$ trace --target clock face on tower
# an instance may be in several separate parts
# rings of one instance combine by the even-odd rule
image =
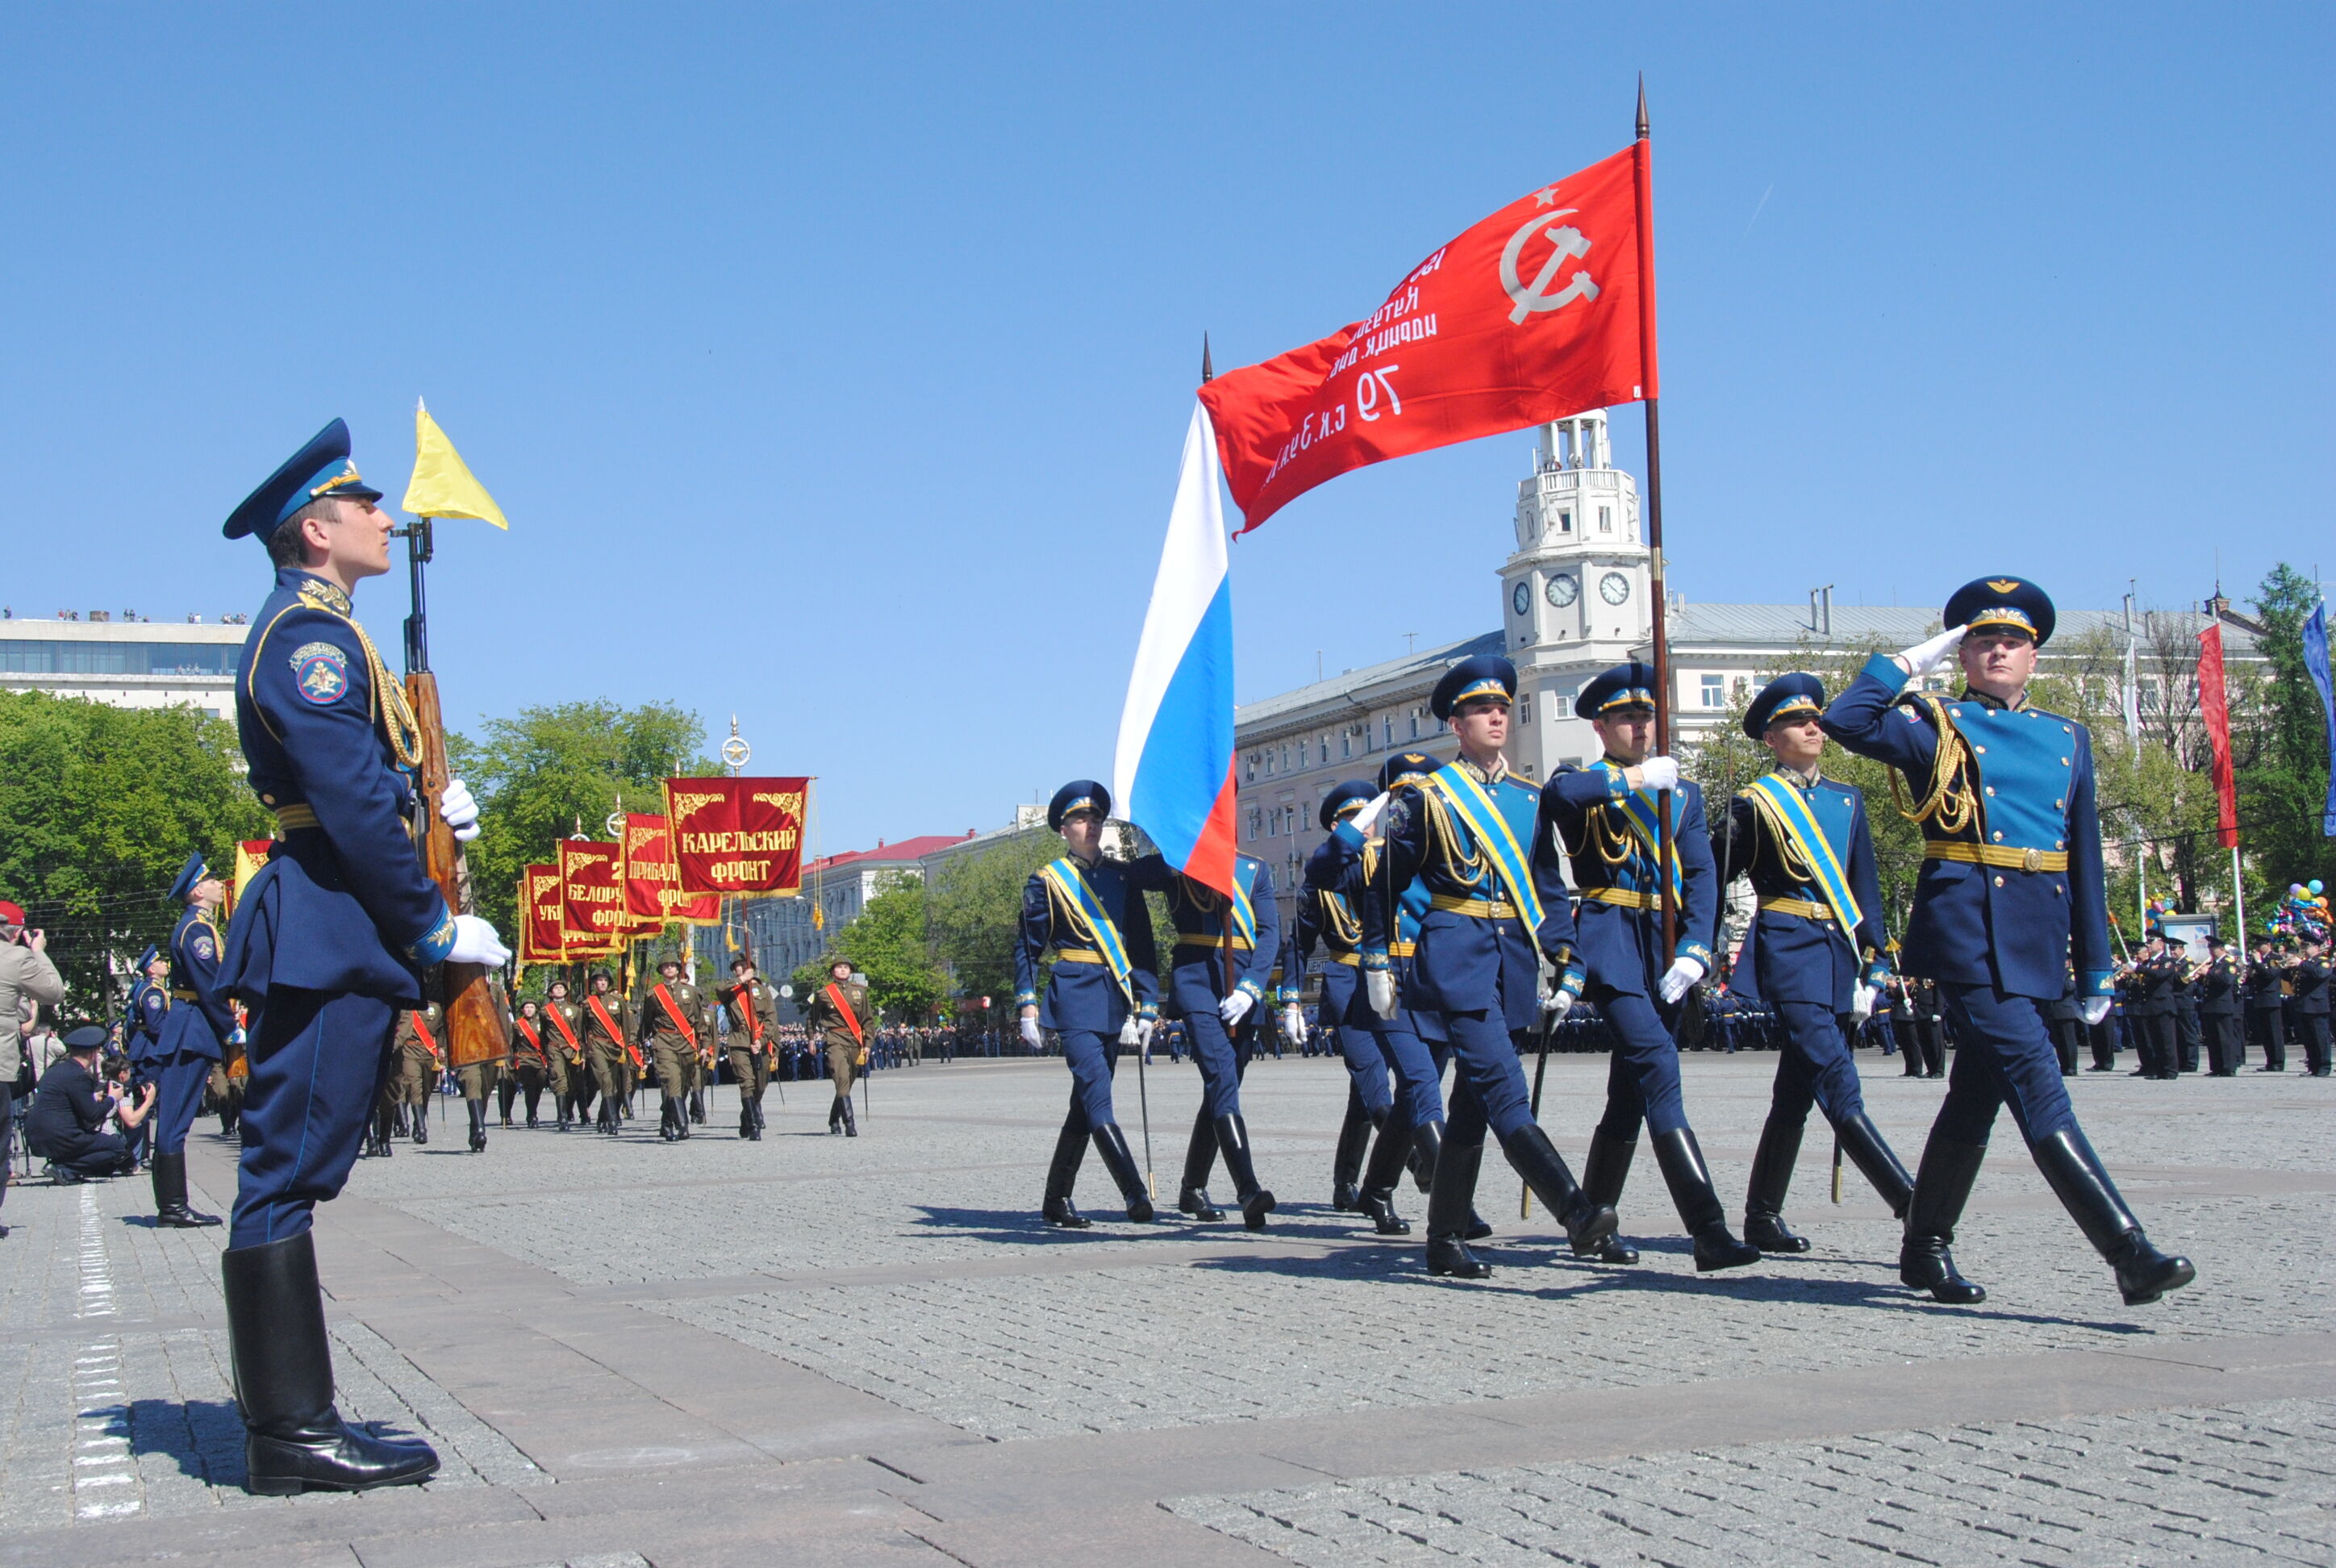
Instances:
[[[1529,583],[1520,580],[1514,586],[1512,596],[1513,609],[1519,618],[1526,614],[1530,607],[1531,594]]]
[[[1548,581],[1544,591],[1551,605],[1562,609],[1572,605],[1579,596],[1579,580],[1572,575],[1563,574],[1552,577]]]
[[[1609,571],[1600,579],[1599,589],[1601,596],[1609,605],[1620,606],[1627,600],[1630,592],[1630,582],[1623,573]]]

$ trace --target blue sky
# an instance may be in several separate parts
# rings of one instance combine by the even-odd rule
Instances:
[[[1207,329],[1222,367],[1268,356],[1366,314],[1419,257],[1494,208],[1628,141],[1635,73],[1646,71],[1655,123],[1669,524],[1676,586],[1695,599],[1932,600],[1979,571],[2024,571],[2071,605],[2113,605],[2132,575],[2158,604],[2251,583],[2280,557],[2336,570],[2330,512],[2332,16],[2327,6],[1709,6],[645,7],[13,7],[0,24],[6,332],[0,365],[0,595],[19,615],[129,606],[160,619],[254,607],[266,584],[260,551],[217,537],[232,504],[328,416],[349,418],[366,476],[401,492],[421,394],[513,520],[512,532],[450,524],[433,578],[433,645],[452,721],[577,696],[680,700],[719,734],[735,708],[762,770],[821,774],[823,848],[988,825],[1069,775],[1105,774]],[[1243,700],[1424,642],[1489,629],[1528,435],[1514,434],[1363,471],[1313,492],[1233,548]],[[384,643],[404,605],[396,577],[358,600]],[[1617,453],[1637,469],[1640,420],[1617,412]]]

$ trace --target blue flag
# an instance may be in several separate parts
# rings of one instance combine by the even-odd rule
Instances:
[[[2331,776],[2327,797],[2323,806],[2323,836],[2336,837],[2336,685],[2332,685],[2324,600],[2316,606],[2302,626],[2302,643],[2305,663],[2320,696],[2331,743]]]

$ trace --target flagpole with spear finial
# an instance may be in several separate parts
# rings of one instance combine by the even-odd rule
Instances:
[[[1639,301],[1641,368],[1649,394],[1643,400],[1648,479],[1647,511],[1651,625],[1651,658],[1655,685],[1655,755],[1669,756],[1672,747],[1671,678],[1667,628],[1668,600],[1663,530],[1653,241],[1651,223],[1651,140],[1642,72],[1639,78],[1636,119],[1636,224],[1640,281]],[[1672,868],[1675,862],[1672,792],[1666,790],[1658,795],[1659,838],[1656,879],[1662,925],[1664,967],[1675,960],[1679,912],[1673,896]]]

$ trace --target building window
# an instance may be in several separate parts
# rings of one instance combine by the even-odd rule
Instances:
[[[1414,739],[1418,738],[1420,716],[1416,708],[1407,717],[1407,738]]]
[[[1532,698],[1531,692],[1521,694],[1518,707],[1519,724],[1529,725],[1532,721]]]
[[[1383,745],[1388,748],[1392,747],[1394,743],[1393,726],[1393,716],[1390,714],[1382,717]]]
[[[1340,755],[1342,760],[1351,758],[1352,753],[1352,733],[1350,729],[1340,733]]]
[[[1725,679],[1723,674],[1707,673],[1700,677],[1700,705],[1707,709],[1720,709],[1726,706]]]
[[[1258,774],[1258,761],[1256,754],[1252,753],[1246,759],[1244,783],[1254,782]]]
[[[1324,734],[1318,741],[1319,752],[1318,764],[1326,766],[1329,760],[1329,743],[1328,735]]]
[[[1611,506],[1601,505],[1598,509],[1599,533],[1607,534],[1612,531],[1611,521],[1612,517]]]
[[[1573,531],[1572,515],[1570,510],[1561,510],[1558,514],[1558,532],[1569,534]]]

